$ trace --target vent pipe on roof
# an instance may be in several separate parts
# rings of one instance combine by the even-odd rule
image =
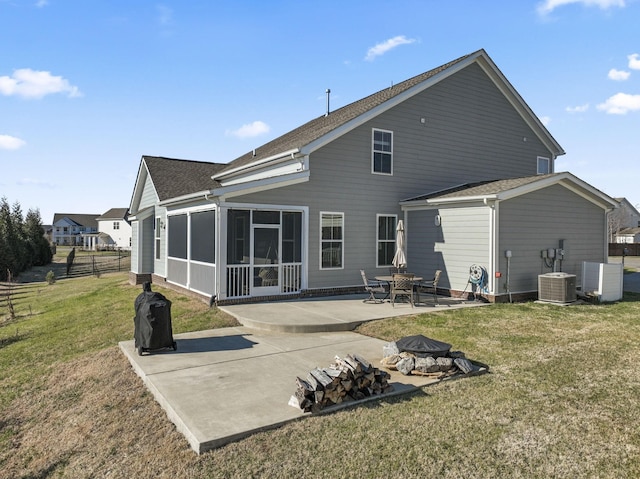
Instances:
[[[325,116],[328,116],[330,112],[330,95],[331,91],[332,90],[328,89],[326,91],[326,111]]]

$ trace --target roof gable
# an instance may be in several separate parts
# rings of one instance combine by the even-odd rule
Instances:
[[[320,117],[316,118],[289,132],[236,159],[227,165],[218,173],[219,177],[295,153],[307,154],[338,136],[343,134],[377,115],[417,94],[436,83],[472,64],[477,63],[516,109],[547,147],[557,155],[565,154],[563,150],[496,66],[484,50],[479,50],[368,96]]]
[[[128,208],[112,208],[96,219],[99,221],[106,220],[122,219],[126,219],[128,215]]]
[[[97,228],[98,224],[97,223],[98,214],[69,214],[55,213],[54,216],[53,224],[57,226],[60,221],[65,222],[71,226],[82,226],[86,227]]]
[[[189,195],[210,191],[218,185],[211,177],[227,165],[225,164],[150,156],[142,157],[131,201],[130,210],[134,215],[139,205],[146,181],[150,181],[155,191],[157,198],[160,202]]]
[[[474,201],[501,201],[520,196],[552,185],[559,184],[571,190],[595,204],[607,209],[615,208],[617,202],[612,198],[571,174],[566,172],[515,178],[502,179],[457,185],[450,188],[407,199],[401,203],[406,206],[421,204],[435,205],[460,203]]]

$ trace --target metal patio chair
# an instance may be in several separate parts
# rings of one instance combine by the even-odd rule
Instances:
[[[388,288],[381,282],[376,281],[372,282],[369,281],[364,270],[360,270],[365,290],[369,293],[369,297],[363,300],[363,302],[367,302],[372,301],[375,303],[382,303],[389,293]],[[377,298],[375,294],[385,294],[385,298]]]
[[[391,300],[392,306],[395,306],[396,297],[404,297],[408,298],[412,307],[414,307],[413,288],[414,290],[414,274],[410,273],[397,273],[392,275],[391,290]]]
[[[432,293],[435,304],[438,304],[437,287],[442,271],[437,269],[432,280],[423,280],[416,286],[417,300],[418,304],[420,301],[420,293],[423,292]]]

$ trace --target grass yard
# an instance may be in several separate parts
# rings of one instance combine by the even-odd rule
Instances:
[[[116,345],[133,335],[133,301],[141,289],[128,285],[126,274],[108,274],[101,277],[63,280],[49,286],[42,283],[24,285],[13,293],[17,318],[9,321],[0,302],[0,477],[5,478],[130,478],[362,477],[367,478],[631,478],[640,477],[640,322],[640,294],[627,294],[620,303],[563,307],[531,303],[473,308],[377,321],[360,326],[359,333],[390,340],[417,333],[444,341],[491,367],[491,374],[442,383],[409,395],[375,401],[332,414],[310,417],[245,439],[197,457],[141,383]],[[234,325],[234,320],[196,300],[158,289],[173,301],[173,333]]]

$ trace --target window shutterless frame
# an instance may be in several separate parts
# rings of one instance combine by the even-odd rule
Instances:
[[[392,266],[392,262],[395,254],[396,244],[396,237],[397,215],[390,215],[376,214],[376,267],[387,267]]]
[[[545,157],[538,156],[537,159],[537,174],[546,174],[551,173],[551,166],[550,159]]]
[[[338,212],[320,212],[320,270],[337,269],[344,269],[344,213]]]
[[[373,128],[372,131],[372,174],[393,175],[393,132],[388,130],[377,129]]]

